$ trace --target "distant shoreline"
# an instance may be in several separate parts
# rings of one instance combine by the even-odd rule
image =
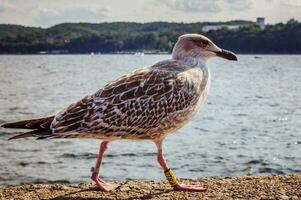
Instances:
[[[224,22],[207,22],[185,23],[163,22],[139,23],[124,22],[106,23],[67,23],[59,24],[47,28],[27,27],[19,25],[9,24],[0,24],[0,54],[37,54],[35,53],[47,54],[92,53],[114,53],[118,52],[123,53],[140,52],[149,53],[171,52],[172,49],[179,36],[186,33],[197,33],[202,34],[209,38],[220,47],[230,50],[236,53],[261,54],[294,54],[301,53],[301,41],[297,39],[300,38],[301,23],[293,19],[291,19],[285,23],[269,24],[258,24],[258,22],[239,20]]]
[[[166,181],[160,180],[146,180],[124,181],[116,182],[122,184],[117,190],[107,193],[98,191],[93,183],[87,184],[83,183],[79,184],[28,184],[16,186],[0,187],[0,199],[13,199],[15,198],[28,200],[31,199],[221,199],[225,200],[230,199],[289,199],[296,200],[301,199],[301,174],[293,174],[291,175],[279,175],[257,176],[232,177],[218,178],[190,179],[181,179],[181,182],[194,185],[206,185],[209,189],[205,192],[187,192],[173,191]]]

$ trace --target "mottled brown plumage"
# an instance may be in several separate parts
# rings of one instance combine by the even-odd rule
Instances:
[[[51,125],[51,129],[55,137],[65,137],[97,138],[106,140],[125,139],[155,139],[159,137],[163,137],[171,131],[182,126],[183,122],[190,118],[201,97],[205,95],[209,74],[198,68],[191,69],[183,63],[173,60],[169,60],[154,65],[148,68],[137,70],[130,74],[122,77],[108,84],[103,88],[92,95],[88,96],[73,104],[63,111],[56,115]]]

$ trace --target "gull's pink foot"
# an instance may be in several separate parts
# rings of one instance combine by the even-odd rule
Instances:
[[[207,187],[200,186],[196,186],[190,185],[179,184],[179,185],[174,186],[174,190],[183,191],[193,191],[197,192],[206,191],[207,189]]]
[[[91,177],[91,179],[95,182],[97,187],[98,187],[98,189],[102,191],[107,192],[114,190],[120,186],[119,184],[113,184],[107,183],[98,177],[96,173],[93,173]]]
[[[103,179],[98,178],[95,182],[98,188],[102,191],[103,191],[107,192],[112,191],[119,187],[121,185],[117,184],[107,183],[102,180]]]

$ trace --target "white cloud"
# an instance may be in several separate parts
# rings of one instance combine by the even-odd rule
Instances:
[[[301,5],[301,1],[299,0],[286,0],[281,2],[283,3],[281,4],[295,7],[297,7],[295,6],[300,7]]]
[[[223,11],[232,11],[230,10],[242,11],[250,8],[252,4],[252,0],[214,0],[216,1],[208,0],[157,0],[161,3],[166,5],[170,9],[174,9],[179,11],[190,12],[197,12],[208,13],[212,12],[217,13]]]
[[[106,19],[106,15],[108,11],[108,9],[104,8],[100,8],[96,10],[91,10],[83,8],[69,8],[71,9],[59,10],[54,10],[44,9],[40,10],[38,14],[33,17],[34,22],[37,24],[43,26],[46,21],[48,25],[54,25],[59,23],[68,22],[87,22],[98,23],[103,21]]]
[[[238,11],[244,11],[250,9],[251,9],[253,3],[252,0],[226,0],[226,8],[229,10],[234,9]]]
[[[15,9],[13,5],[7,1],[2,1],[4,2],[0,2],[0,13],[4,13],[7,12],[5,13],[13,11]]]
[[[166,5],[170,9],[174,9],[179,11],[190,12],[217,12],[221,11],[221,9],[217,2],[215,2],[211,0],[206,0],[202,1],[198,0],[159,0],[159,2]]]

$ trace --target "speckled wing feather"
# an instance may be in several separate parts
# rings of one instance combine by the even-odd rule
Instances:
[[[59,137],[75,137],[96,138],[112,140],[121,138],[130,139],[151,139],[158,136],[162,130],[172,119],[176,121],[176,117],[183,111],[191,112],[188,109],[196,100],[197,95],[195,93],[198,89],[191,81],[183,71],[179,63],[174,61],[160,63],[149,68],[138,70],[128,75],[123,76],[117,80],[108,84],[102,89],[92,95],[84,97],[82,100],[70,105],[67,109],[56,115],[51,127],[53,134]],[[172,71],[167,69],[173,68]]]

